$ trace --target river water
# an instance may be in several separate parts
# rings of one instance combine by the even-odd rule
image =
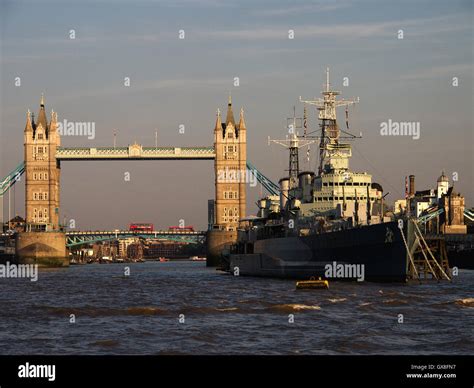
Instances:
[[[329,290],[295,290],[295,281],[231,276],[206,267],[204,262],[175,262],[126,264],[98,264],[74,266],[64,269],[41,269],[37,280],[0,278],[0,354],[472,354],[474,350],[474,270],[462,270],[452,282],[431,283],[389,284],[347,282],[331,282]],[[130,276],[123,275],[127,265],[130,269]]]

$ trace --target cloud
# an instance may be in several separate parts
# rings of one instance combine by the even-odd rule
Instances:
[[[134,82],[130,88],[127,88],[121,85],[107,88],[89,89],[83,91],[77,90],[67,96],[62,97],[62,100],[71,100],[82,99],[88,97],[95,97],[114,96],[120,93],[128,92],[133,93],[153,91],[172,90],[185,87],[188,89],[197,89],[201,90],[205,88],[217,88],[221,89],[229,85],[232,79],[227,78],[208,78],[203,76],[203,77],[168,79],[157,80],[138,83]]]
[[[260,40],[267,40],[288,39],[288,29],[294,29],[295,33],[295,39],[306,38],[316,38],[320,37],[333,39],[353,39],[371,37],[377,37],[396,36],[396,32],[400,29],[406,30],[406,35],[410,36],[431,35],[441,33],[454,32],[473,28],[467,23],[460,23],[460,19],[459,15],[447,15],[442,17],[387,21],[358,23],[328,24],[272,26],[248,29],[220,30],[202,30],[195,33],[197,39],[225,39]]]
[[[450,65],[436,66],[430,67],[418,72],[404,75],[400,76],[400,79],[407,80],[418,80],[435,78],[446,77],[452,77],[457,76],[461,74],[470,74],[472,77],[473,71],[473,64],[452,64]]]
[[[465,15],[453,14],[440,17],[353,23],[292,25],[294,24],[270,24],[261,27],[236,29],[198,29],[187,32],[186,40],[193,42],[217,40],[267,41],[288,39],[288,30],[292,28],[295,32],[295,39],[306,39],[323,38],[330,42],[368,38],[395,37],[398,30],[403,29],[407,40],[414,37],[424,37],[429,36],[433,40],[435,35],[443,36],[449,33],[468,30],[472,31],[472,27]],[[2,44],[6,47],[16,47],[27,44],[35,46],[41,43],[42,47],[50,46],[56,50],[58,45],[66,45],[73,48],[83,45],[89,47],[99,47],[105,43],[121,45],[125,43],[136,44],[150,44],[171,42],[178,39],[178,30],[146,33],[106,33],[102,31],[96,31],[95,35],[83,36],[79,34],[75,40],[70,40],[67,36],[59,37],[53,37],[37,36],[25,38],[16,38],[4,37]],[[302,12],[306,6],[296,6],[289,8],[291,12]],[[272,9],[264,12],[282,13],[285,9]],[[326,6],[337,6],[331,3]]]
[[[256,16],[268,16],[270,17],[287,16],[298,14],[316,13],[323,12],[328,12],[338,10],[344,8],[350,7],[352,4],[345,2],[341,1],[337,2],[318,2],[310,4],[306,4],[294,5],[285,7],[277,8],[269,8],[256,10],[251,13]]]

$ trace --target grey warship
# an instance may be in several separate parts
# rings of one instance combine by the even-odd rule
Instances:
[[[306,105],[315,105],[318,112],[319,125],[318,136],[311,136],[305,132],[304,136],[300,136],[295,129],[296,117],[286,139],[273,141],[289,148],[289,176],[279,180],[279,195],[269,195],[258,202],[258,216],[241,219],[237,243],[232,245],[224,259],[229,272],[244,276],[276,277],[297,279],[328,278],[355,279],[355,268],[363,268],[363,278],[358,280],[389,282],[405,282],[414,272],[418,275],[414,261],[423,237],[415,235],[416,227],[410,219],[395,219],[394,214],[384,214],[384,196],[382,186],[372,182],[372,176],[366,172],[352,172],[349,167],[352,150],[349,141],[356,138],[349,130],[347,107],[359,101],[338,99],[339,92],[330,89],[328,68],[325,88],[320,99],[307,101],[299,99]],[[319,163],[317,171],[299,171],[299,148],[314,143],[319,145]],[[346,128],[342,131],[337,122],[336,107],[346,107]],[[434,269],[436,264],[447,277],[446,272],[437,263],[432,263]]]

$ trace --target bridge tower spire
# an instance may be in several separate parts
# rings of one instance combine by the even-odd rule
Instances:
[[[30,110],[28,108],[27,115],[27,119],[24,131],[25,134],[28,133],[32,134],[33,133],[33,129],[34,119],[32,118],[32,114]]]
[[[224,129],[222,127],[221,114],[220,109],[217,109],[216,117],[215,132],[220,132]]]
[[[230,93],[229,92],[228,104],[226,120],[226,121],[227,126],[230,122],[235,128],[235,123],[234,116],[232,108],[232,97]]]

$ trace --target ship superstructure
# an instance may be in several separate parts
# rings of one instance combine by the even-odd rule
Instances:
[[[296,119],[290,127],[290,137],[285,140],[270,140],[275,143],[286,146],[289,150],[289,177],[280,179],[280,201],[281,211],[289,216],[298,220],[299,224],[303,225],[315,220],[345,220],[352,226],[379,223],[383,220],[380,203],[382,199],[382,186],[372,183],[372,176],[366,172],[359,173],[350,171],[349,166],[349,161],[352,155],[351,144],[343,140],[351,140],[358,137],[348,131],[348,120],[346,120],[347,130],[341,130],[338,124],[336,107],[345,107],[347,112],[347,107],[358,102],[359,98],[350,100],[336,99],[340,92],[331,90],[329,80],[329,69],[326,71],[326,86],[322,93],[322,98],[311,100],[303,100],[300,96],[300,101],[306,104],[316,106],[320,123],[320,134],[316,136],[308,135],[300,136],[295,129]],[[312,143],[319,143],[319,160],[317,173],[310,171],[299,171],[298,149]]]

